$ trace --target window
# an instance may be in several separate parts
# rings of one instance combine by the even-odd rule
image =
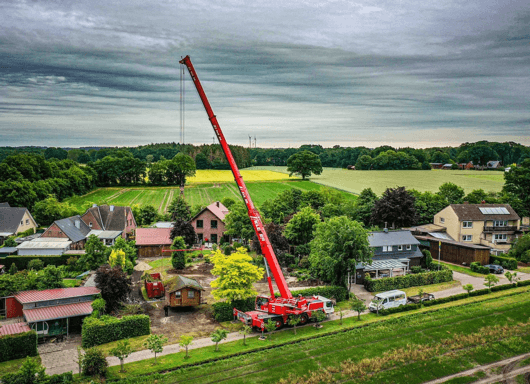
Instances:
[[[472,228],[473,226],[473,222],[471,221],[463,221],[462,225],[464,229],[465,228]]]
[[[383,246],[383,252],[391,252],[392,250],[392,246]]]
[[[494,234],[494,241],[506,241],[507,239],[507,234]]]
[[[195,296],[195,292],[193,291],[188,291],[187,293],[187,297],[190,298],[194,298]]]
[[[402,245],[398,245],[398,251],[402,251],[403,250],[403,246]]]
[[[508,221],[494,221],[493,224],[494,227],[504,227],[508,226]]]
[[[407,250],[411,250],[412,248],[412,247],[409,243],[406,248]]]
[[[203,228],[203,220],[197,220],[196,225],[197,228]]]
[[[389,302],[392,302],[396,299],[394,297],[390,297],[388,298]]]
[[[440,218],[440,223],[444,223],[445,221],[445,219],[441,217]]]
[[[26,219],[26,225],[29,225],[29,219]]]
[[[463,241],[472,241],[472,235],[463,235],[462,238]]]
[[[213,243],[217,243],[218,241],[218,235],[216,234],[211,234],[211,242]]]
[[[201,244],[203,240],[203,235],[204,234],[201,233],[197,234],[198,240]]]
[[[175,293],[175,297],[178,298],[182,297],[181,296],[181,291],[176,291]]]
[[[20,225],[24,225],[23,219],[20,223]]]
[[[211,220],[211,228],[216,229],[218,224],[217,220]]]

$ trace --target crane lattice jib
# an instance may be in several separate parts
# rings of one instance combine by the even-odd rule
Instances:
[[[186,66],[199,95],[215,133],[220,143],[224,153],[228,161],[235,180],[247,208],[249,216],[260,243],[263,254],[270,267],[273,276],[280,292],[280,296],[285,299],[291,299],[292,295],[288,287],[263,225],[261,217],[254,205],[229,147],[226,141],[223,133],[215,116],[194,68],[188,55],[179,62]],[[271,285],[271,296],[275,296]]]

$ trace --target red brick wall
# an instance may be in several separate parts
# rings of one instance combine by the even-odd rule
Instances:
[[[122,233],[122,235],[125,239],[126,235],[127,234],[131,234],[136,227],[132,210],[130,210],[127,215],[126,220],[127,220],[126,225],[126,227],[124,233]]]
[[[6,298],[6,318],[10,318],[19,317],[23,316],[23,311],[22,313],[23,306],[13,297],[10,297]]]
[[[195,230],[197,234],[203,234],[203,240],[211,241],[211,234],[217,234],[218,242],[220,241],[224,233],[225,229],[225,224],[216,216],[211,212],[209,210],[205,210],[205,211],[191,222],[191,223]],[[197,228],[197,220],[203,220],[203,228]],[[217,228],[211,228],[211,220],[217,220]]]
[[[86,225],[95,230],[102,230],[102,229],[98,222],[92,213],[93,212],[87,211],[81,218]],[[90,223],[92,223],[92,227],[90,227]]]
[[[50,237],[67,238],[66,234],[62,233],[61,229],[54,223],[40,236],[43,237]]]

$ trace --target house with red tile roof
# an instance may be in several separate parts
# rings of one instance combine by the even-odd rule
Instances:
[[[171,246],[172,242],[170,238],[171,228],[136,228],[136,246],[138,250],[138,257],[155,257],[166,256],[170,257],[172,253],[163,253],[162,248],[168,248]]]
[[[218,201],[216,201],[205,208],[192,218],[191,223],[194,228],[198,238],[199,243],[206,242],[218,244],[224,235],[225,229],[225,218],[229,211],[223,204]]]

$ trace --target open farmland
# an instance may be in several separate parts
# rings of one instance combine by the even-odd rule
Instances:
[[[88,203],[122,205],[131,206],[135,204],[141,205],[153,205],[162,214],[173,197],[181,193],[178,187],[127,187],[125,188],[102,188],[83,196],[70,198],[65,200],[80,209]],[[235,182],[216,182],[214,183],[198,183],[186,185],[185,190],[185,197],[190,205],[206,205],[227,197],[237,200],[241,199]],[[302,189],[302,191],[319,190],[326,187],[319,184],[295,179],[291,181],[278,181],[248,182],[247,186],[254,203],[259,207],[265,200],[273,198],[283,191],[294,188]],[[341,191],[348,200],[354,200],[357,196]]]
[[[441,185],[446,182],[453,182],[461,187],[468,193],[475,189],[482,189],[487,192],[492,191],[497,192],[501,190],[504,184],[504,174],[500,171],[449,170],[433,170],[427,171],[417,170],[388,170],[356,171],[334,168],[324,168],[323,174],[317,176],[313,175],[310,180],[314,182],[353,193],[358,194],[365,188],[371,188],[379,196],[386,188],[404,186],[408,189],[415,189],[422,192],[427,191],[436,192]],[[272,170],[288,174],[285,167],[253,167],[252,169]]]
[[[111,377],[131,377],[155,371],[174,370],[183,365],[200,364],[163,375],[138,377],[134,383],[146,383],[155,380],[160,384],[171,383],[276,383],[292,374],[297,378],[284,383],[373,383],[418,384],[527,352],[530,345],[530,324],[528,318],[530,311],[530,295],[524,286],[511,293],[497,292],[486,298],[468,298],[460,305],[446,303],[434,310],[426,309],[414,314],[399,314],[384,318],[367,315],[360,323],[355,317],[347,319],[341,328],[338,321],[327,323],[322,330],[306,327],[299,329],[297,338],[287,330],[274,336],[272,341],[261,342],[255,338],[250,339],[246,348],[239,341],[222,344],[219,352],[213,352],[213,347],[191,350],[189,359],[185,358],[183,353],[159,357],[158,366],[154,366],[151,359],[126,365],[127,374],[119,374],[119,366],[110,368]],[[211,363],[199,364],[204,360],[270,346],[273,349],[257,351]],[[309,379],[312,373],[320,376]],[[321,333],[339,331],[326,335]]]

